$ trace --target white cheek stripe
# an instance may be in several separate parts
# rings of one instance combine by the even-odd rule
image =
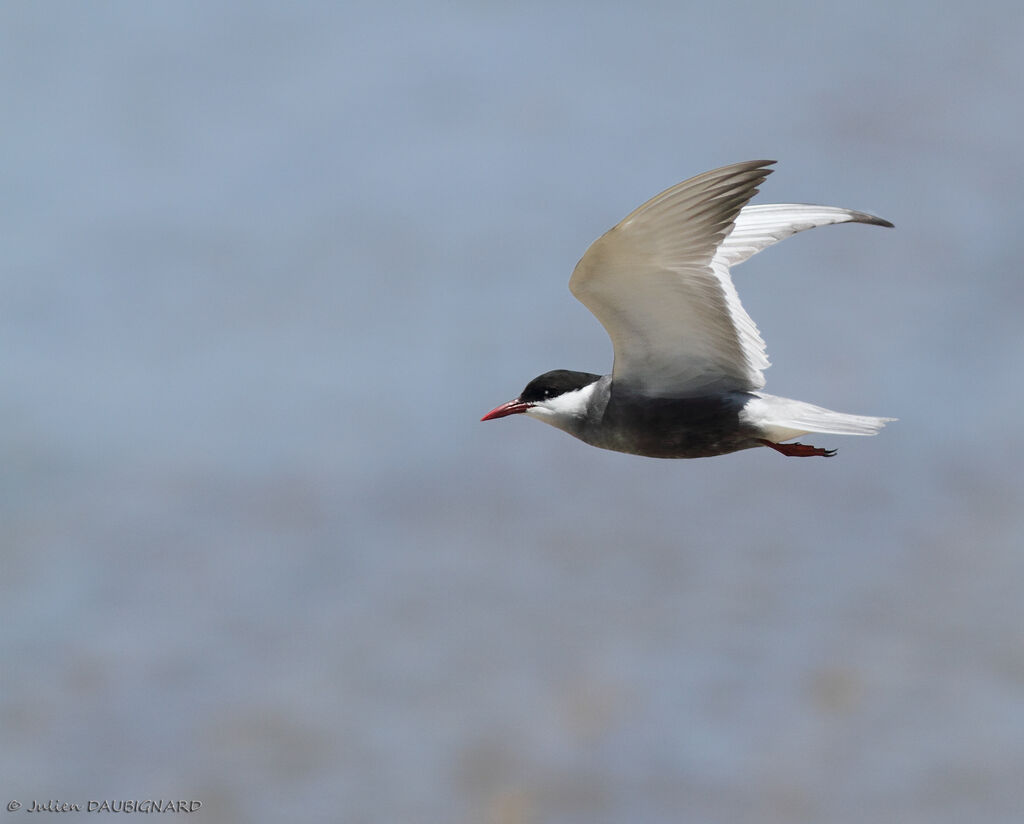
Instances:
[[[583,415],[591,398],[597,386],[596,382],[578,389],[535,404],[526,412],[542,420],[552,418],[569,418]]]

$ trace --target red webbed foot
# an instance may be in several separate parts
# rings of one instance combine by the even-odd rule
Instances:
[[[757,439],[760,443],[777,451],[784,455],[792,457],[811,457],[816,456],[827,457],[831,457],[837,454],[837,450],[829,450],[799,443],[777,443],[764,439]]]

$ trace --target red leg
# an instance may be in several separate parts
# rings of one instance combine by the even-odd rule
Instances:
[[[810,457],[814,456],[831,457],[837,454],[837,450],[828,450],[798,443],[777,443],[764,439],[758,439],[760,443],[777,451],[784,455],[794,457]]]

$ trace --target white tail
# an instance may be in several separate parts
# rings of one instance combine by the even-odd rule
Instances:
[[[874,435],[889,422],[897,419],[885,417],[865,416],[838,412],[804,402],[765,394],[756,394],[753,400],[747,403],[742,414],[748,422],[760,427],[767,439],[778,442],[809,433],[818,433],[861,436]]]

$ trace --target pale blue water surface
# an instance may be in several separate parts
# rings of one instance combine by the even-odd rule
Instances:
[[[1024,611],[1022,236],[1024,10],[1011,1],[949,6],[864,3],[7,3],[0,12],[0,656],[0,800],[201,799],[195,820],[218,822],[819,822],[1017,822],[1024,813]],[[527,420],[477,421],[540,372],[559,367],[605,372],[612,355],[602,329],[565,288],[586,244],[654,192],[723,163],[764,157],[780,160],[760,199],[827,203],[878,212],[898,228],[838,227],[798,236],[736,270],[737,287],[770,346],[769,391],[852,412],[899,416],[877,439],[820,438],[837,460],[789,460],[764,449],[703,461],[661,462],[597,451]]]

